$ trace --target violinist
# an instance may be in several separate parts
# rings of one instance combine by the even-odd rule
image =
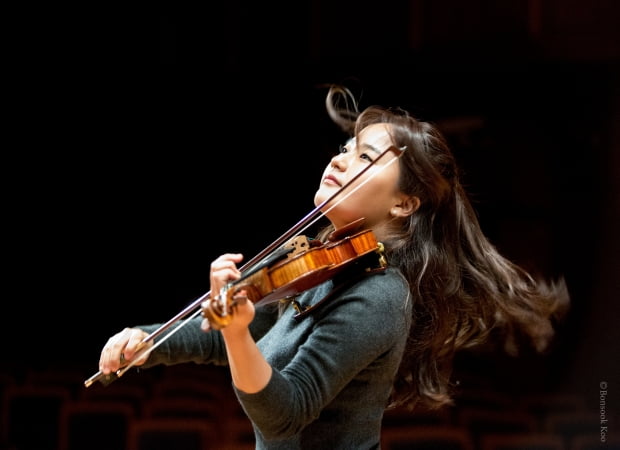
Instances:
[[[308,289],[274,302],[255,302],[245,289],[239,289],[234,298],[246,296],[253,301],[235,301],[229,323],[216,327],[205,314],[192,318],[189,323],[148,354],[137,352],[145,338],[160,325],[129,327],[110,337],[100,354],[99,369],[104,374],[112,374],[129,361],[142,368],[191,362],[229,366],[234,391],[255,429],[256,449],[379,449],[383,413],[390,405],[417,404],[435,408],[451,403],[451,366],[457,351],[483,343],[499,329],[508,349],[523,338],[537,350],[544,350],[554,333],[554,319],[567,307],[568,295],[563,279],[557,282],[538,281],[500,254],[484,235],[459,178],[459,170],[443,136],[432,124],[416,119],[404,110],[370,107],[358,112],[355,100],[348,89],[334,86],[329,90],[326,103],[329,116],[351,136],[326,166],[313,199],[330,222],[314,239],[327,245],[345,227],[361,218],[361,229],[371,230],[383,248]],[[209,276],[212,298],[242,277],[243,254],[226,252],[211,263]],[[343,198],[333,195],[346,186]]]

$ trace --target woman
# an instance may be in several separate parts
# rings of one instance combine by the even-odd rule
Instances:
[[[236,395],[254,426],[257,449],[340,448],[363,449],[379,448],[381,422],[386,406],[406,403],[437,407],[451,402],[450,367],[456,351],[483,343],[495,329],[502,331],[508,349],[517,346],[517,337],[527,337],[538,351],[545,348],[553,334],[553,318],[563,310],[568,301],[565,285],[536,282],[529,274],[499,254],[482,233],[475,214],[460,184],[455,160],[441,134],[430,124],[417,120],[402,110],[370,107],[359,114],[350,91],[333,86],[326,97],[329,116],[352,136],[325,169],[314,200],[331,223],[315,237],[324,244],[337,234],[362,217],[362,229],[371,231],[382,246],[387,266],[375,252],[330,279],[295,296],[275,302],[240,301],[233,306],[230,324],[214,326],[210,300],[204,303],[204,318],[197,318],[148,354],[138,353],[135,365],[148,366],[189,362],[229,365]],[[119,369],[122,358],[131,362],[144,338],[160,326],[154,325],[125,329],[109,339],[100,356],[100,371],[106,375]],[[242,254],[224,254],[211,263],[210,292],[215,293],[241,277]],[[339,98],[352,108],[340,108]]]

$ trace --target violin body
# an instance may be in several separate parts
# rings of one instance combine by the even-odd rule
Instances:
[[[378,250],[379,246],[371,230],[365,230],[334,243],[330,242],[293,255],[289,258],[274,265],[273,267],[262,269],[263,273],[253,275],[234,288],[238,291],[245,288],[250,294],[247,298],[258,304],[267,303],[296,295],[329,279],[353,262],[365,255]],[[263,283],[266,279],[270,283]]]
[[[248,299],[258,305],[280,300],[299,294],[330,279],[359,259],[373,252],[378,252],[381,259],[383,247],[376,239],[371,230],[363,230],[334,242],[330,241],[324,244],[313,245],[303,236],[299,236],[290,243],[294,250],[284,259],[270,266],[264,267],[235,283],[224,294],[205,301],[202,306],[202,314],[214,329],[220,329],[231,322],[235,305]]]

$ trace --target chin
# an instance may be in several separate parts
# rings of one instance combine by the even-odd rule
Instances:
[[[328,198],[328,197],[317,191],[317,192],[314,197],[314,205],[317,206],[318,206]]]

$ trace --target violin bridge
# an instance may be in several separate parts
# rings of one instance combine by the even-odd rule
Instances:
[[[287,242],[286,247],[293,249],[286,257],[291,258],[297,255],[310,249],[311,245],[309,239],[305,236],[299,235]]]

